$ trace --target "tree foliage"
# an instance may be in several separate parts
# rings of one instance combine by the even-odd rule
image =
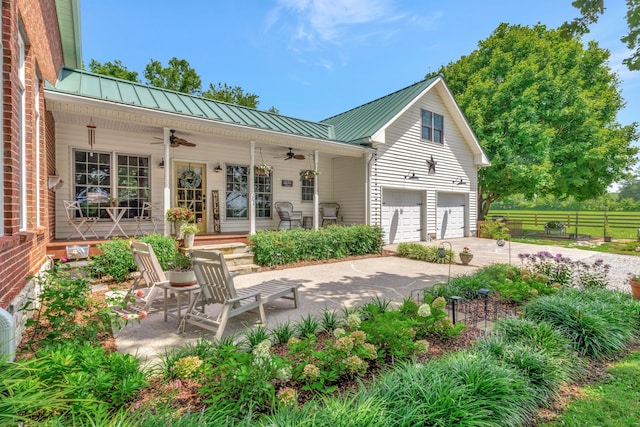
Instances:
[[[103,64],[92,58],[88,67],[90,71],[94,73],[113,77],[138,83],[139,81],[138,72],[128,70],[126,66],[124,66],[120,60],[115,60],[112,62],[108,61]]]
[[[561,197],[572,195],[581,200],[594,198],[604,193],[610,184],[622,178],[633,163],[637,149],[629,145],[637,137],[636,124],[622,126],[616,122],[616,114],[624,105],[618,89],[619,80],[606,64],[610,54],[592,42],[585,49],[579,40],[569,39],[560,30],[549,30],[543,25],[529,27],[501,24],[488,39],[480,42],[477,50],[440,69],[493,165],[479,171],[479,218],[483,219],[492,203],[507,195],[521,194],[529,198],[539,194],[551,194]]]
[[[218,83],[217,87],[210,83],[208,90],[202,93],[203,97],[229,103],[257,109],[259,96],[252,93],[245,93],[243,89],[239,86],[232,87],[224,83]]]
[[[635,171],[634,175],[623,181],[618,194],[620,199],[631,199],[636,202],[640,202],[640,166],[638,166]]]
[[[574,0],[571,4],[580,11],[580,16],[569,22],[565,22],[561,28],[567,35],[571,37],[584,35],[589,32],[589,26],[596,23],[600,15],[605,11],[604,0]],[[620,39],[632,52],[631,56],[622,61],[631,70],[640,70],[640,0],[626,0],[627,9],[626,18],[629,33]]]
[[[202,84],[201,78],[185,59],[179,59],[174,57],[169,60],[167,67],[163,67],[159,61],[152,59],[145,69],[144,74],[148,84],[157,87],[194,95],[200,95]]]

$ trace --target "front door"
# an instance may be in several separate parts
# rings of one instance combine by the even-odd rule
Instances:
[[[206,164],[186,162],[174,162],[174,187],[176,190],[174,193],[174,206],[178,206],[187,207],[195,213],[196,221],[200,232],[206,232],[206,220],[207,216],[206,207]]]

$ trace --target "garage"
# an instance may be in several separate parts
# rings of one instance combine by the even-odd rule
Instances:
[[[464,237],[465,233],[465,195],[453,193],[438,193],[437,210],[437,235],[439,239]]]
[[[422,222],[422,192],[418,191],[396,190],[385,190],[383,192],[382,219],[382,225],[385,236],[385,241],[389,243],[414,242],[421,240]]]

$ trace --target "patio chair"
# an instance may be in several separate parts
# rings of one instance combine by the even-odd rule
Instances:
[[[271,302],[281,298],[292,300],[294,304],[294,308],[298,308],[298,289],[301,284],[293,284],[275,280],[268,281],[246,288],[236,290],[234,283],[221,252],[212,250],[191,250],[192,262],[200,290],[192,301],[180,324],[179,331],[183,332],[187,324],[193,324],[208,330],[216,332],[216,338],[220,340],[230,317],[258,308],[261,323],[266,322],[263,304]],[[219,313],[215,316],[207,313],[203,310],[196,307],[199,302],[204,303],[204,307],[217,304],[222,306]]]
[[[142,229],[142,224],[148,221],[153,224],[153,233],[157,233],[157,227],[159,222],[159,218],[153,216],[153,209],[157,206],[148,202],[144,202],[142,207],[140,210],[139,215],[133,217],[137,225],[135,233],[136,236],[145,234]]]
[[[168,316],[181,317],[181,309],[191,301],[189,300],[184,305],[182,301],[182,297],[186,292],[190,300],[191,294],[200,288],[196,285],[177,287],[172,287],[161,266],[150,244],[138,241],[132,241],[130,245],[133,257],[140,274],[134,281],[128,291],[127,296],[127,300],[135,300],[134,308],[138,310],[149,310],[154,302],[160,295],[160,290],[163,290],[164,306],[164,321],[167,321]],[[169,307],[168,300],[170,292],[176,294],[176,303],[175,307]]]
[[[294,222],[298,224],[298,226],[302,226],[303,216],[302,211],[293,211],[293,205],[289,202],[276,202],[274,205],[279,217],[280,221],[277,227],[279,231],[283,223],[288,223],[290,230]]]
[[[82,239],[86,241],[86,235],[90,233],[97,238],[99,238],[93,229],[93,225],[95,225],[98,219],[97,217],[85,217],[78,201],[69,201],[65,200],[64,203],[67,221],[75,230]],[[67,239],[68,240],[75,234],[72,230]]]
[[[340,206],[338,203],[320,203],[319,206],[320,211],[320,215],[322,219],[321,225],[324,227],[325,221],[333,221],[334,224],[337,224],[337,222]]]

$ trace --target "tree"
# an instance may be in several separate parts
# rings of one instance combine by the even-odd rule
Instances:
[[[627,47],[633,51],[631,57],[623,60],[623,63],[631,70],[640,70],[640,0],[626,0],[627,8],[626,20],[629,32],[620,39]],[[604,0],[574,0],[571,4],[580,11],[581,16],[570,22],[565,22],[561,28],[569,37],[581,36],[589,32],[589,25],[596,23],[599,17],[605,10],[604,4]]]
[[[102,64],[94,59],[92,59],[88,67],[91,72],[103,75],[111,76],[117,78],[134,82],[139,82],[138,72],[130,71],[124,66],[120,60],[115,60],[112,62],[108,61]]]
[[[634,175],[625,180],[622,184],[618,193],[621,200],[622,199],[632,199],[637,202],[640,201],[640,166],[638,166],[635,171]]]
[[[186,60],[174,57],[168,61],[168,67],[163,67],[160,62],[152,59],[145,69],[144,74],[148,84],[157,87],[194,95],[199,95],[201,91],[202,82],[199,76]]]
[[[201,94],[203,97],[229,103],[253,108],[257,108],[259,103],[259,96],[251,93],[245,93],[243,89],[239,86],[232,87],[224,83],[218,83],[217,88],[213,84],[209,84],[209,89]]]
[[[550,194],[560,197],[573,196],[580,200],[593,198],[605,193],[608,186],[621,178],[633,163],[637,149],[629,145],[637,136],[637,124],[622,126],[616,122],[616,114],[624,105],[619,93],[617,76],[606,66],[610,54],[592,42],[585,49],[579,40],[567,39],[559,30],[547,30],[545,26],[526,27],[501,24],[488,39],[480,42],[477,50],[440,69],[457,101],[493,165],[479,171],[479,195],[478,217],[483,220],[492,203],[508,195],[521,194],[529,198],[539,195]]]

